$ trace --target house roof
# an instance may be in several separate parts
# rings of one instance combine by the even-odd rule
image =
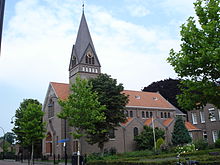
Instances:
[[[185,122],[185,125],[188,131],[192,131],[201,130],[189,122]]]
[[[163,121],[163,125],[167,127],[171,124],[170,123],[175,119],[171,118],[167,118],[169,119]]]
[[[125,106],[140,107],[152,108],[169,109],[175,110],[177,109],[164,98],[158,93],[150,92],[135,91],[129,90],[124,90],[123,93],[127,95],[129,95],[129,101],[127,105]]]
[[[144,123],[144,125],[149,126],[150,126],[150,125],[152,122],[152,118],[148,118]]]
[[[59,99],[64,100],[68,98],[70,92],[69,89],[69,84],[64,83],[50,82],[50,83],[55,91],[56,95]]]
[[[126,126],[129,122],[133,120],[133,118],[129,117],[128,117],[125,122],[121,123],[121,125]]]

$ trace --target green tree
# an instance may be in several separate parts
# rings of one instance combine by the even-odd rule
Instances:
[[[68,98],[67,100],[60,100],[59,103],[62,107],[62,111],[57,116],[63,119],[67,119],[69,125],[75,128],[75,132],[71,133],[75,139],[79,139],[83,136],[85,136],[87,132],[95,132],[96,128],[94,123],[104,122],[105,120],[104,114],[103,114],[105,110],[105,106],[100,104],[98,100],[98,96],[96,92],[92,92],[92,84],[87,82],[89,81],[84,79],[80,79],[80,77],[76,77],[76,82],[72,85],[71,89],[71,93]]]
[[[181,117],[177,117],[174,125],[174,129],[172,135],[172,143],[175,145],[183,145],[191,142],[192,140],[187,129],[186,128],[184,123]]]
[[[9,144],[13,144],[14,143],[16,138],[15,134],[11,132],[7,132],[5,135],[5,142],[6,140]],[[0,137],[0,139],[4,139],[4,137]]]
[[[144,126],[144,130],[140,133],[140,135],[135,136],[134,140],[136,143],[138,149],[141,150],[151,149],[155,146],[154,145],[153,128],[148,126]],[[161,138],[164,139],[164,132],[163,130],[159,128],[155,128],[155,139],[156,141]]]
[[[110,140],[109,131],[114,131],[119,124],[120,122],[124,122],[126,118],[125,113],[124,114],[125,107],[128,101],[128,96],[126,96],[122,93],[124,89],[123,85],[121,84],[117,84],[117,80],[110,77],[109,75],[105,74],[101,74],[96,78],[88,80],[93,84],[92,90],[97,93],[99,97],[98,99],[101,104],[106,106],[106,110],[104,111],[104,115],[106,119],[104,122],[101,122],[95,123],[96,130],[93,132],[89,132],[88,136],[87,136],[89,144],[94,144],[98,143],[101,153],[103,153],[104,147],[104,143]]]
[[[176,52],[172,49],[171,49],[169,58],[167,59],[169,63],[173,66],[175,71],[181,79],[185,79],[181,82],[182,90],[182,94],[178,96],[178,102],[183,109],[191,110],[194,108],[199,108],[207,104],[207,103],[211,103],[220,108],[220,87],[219,89],[220,74],[220,17],[219,13],[220,9],[219,0],[198,0],[194,3],[195,7],[195,11],[198,18],[199,26],[193,17],[190,17],[187,21],[187,23],[181,26],[181,40],[182,42],[180,51]]]
[[[42,122],[42,118],[44,114],[42,110],[42,105],[37,101],[35,101],[31,99],[27,100],[24,100],[24,101],[21,105],[18,111],[19,113],[19,117],[20,118],[16,118],[15,123],[14,131],[17,136],[18,133],[21,145],[26,146],[31,146],[31,164],[33,161],[34,148],[34,144],[36,144],[37,143],[45,137],[45,123]],[[16,117],[18,116],[16,113],[17,116]]]

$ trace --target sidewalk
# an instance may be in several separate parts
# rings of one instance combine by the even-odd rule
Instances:
[[[0,165],[28,165],[28,161],[24,160],[22,164],[20,161],[10,160],[6,159],[8,160],[0,160]],[[53,165],[53,162],[48,162],[36,161],[35,160],[34,165]],[[63,162],[61,162],[57,165],[65,165],[65,163]],[[67,163],[67,165],[71,165],[71,163]]]

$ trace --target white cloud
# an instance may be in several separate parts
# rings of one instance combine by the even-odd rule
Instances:
[[[138,17],[143,17],[149,14],[150,14],[150,10],[146,9],[144,6],[138,5],[130,5],[132,6],[128,6],[127,8],[131,15],[131,16]]]

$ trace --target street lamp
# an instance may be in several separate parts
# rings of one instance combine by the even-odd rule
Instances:
[[[12,116],[11,121],[10,123],[13,124],[14,123],[13,118],[16,116]]]
[[[3,136],[3,161],[4,159],[4,153],[5,141],[5,132],[3,128],[1,127],[0,127],[2,130],[4,135]]]

